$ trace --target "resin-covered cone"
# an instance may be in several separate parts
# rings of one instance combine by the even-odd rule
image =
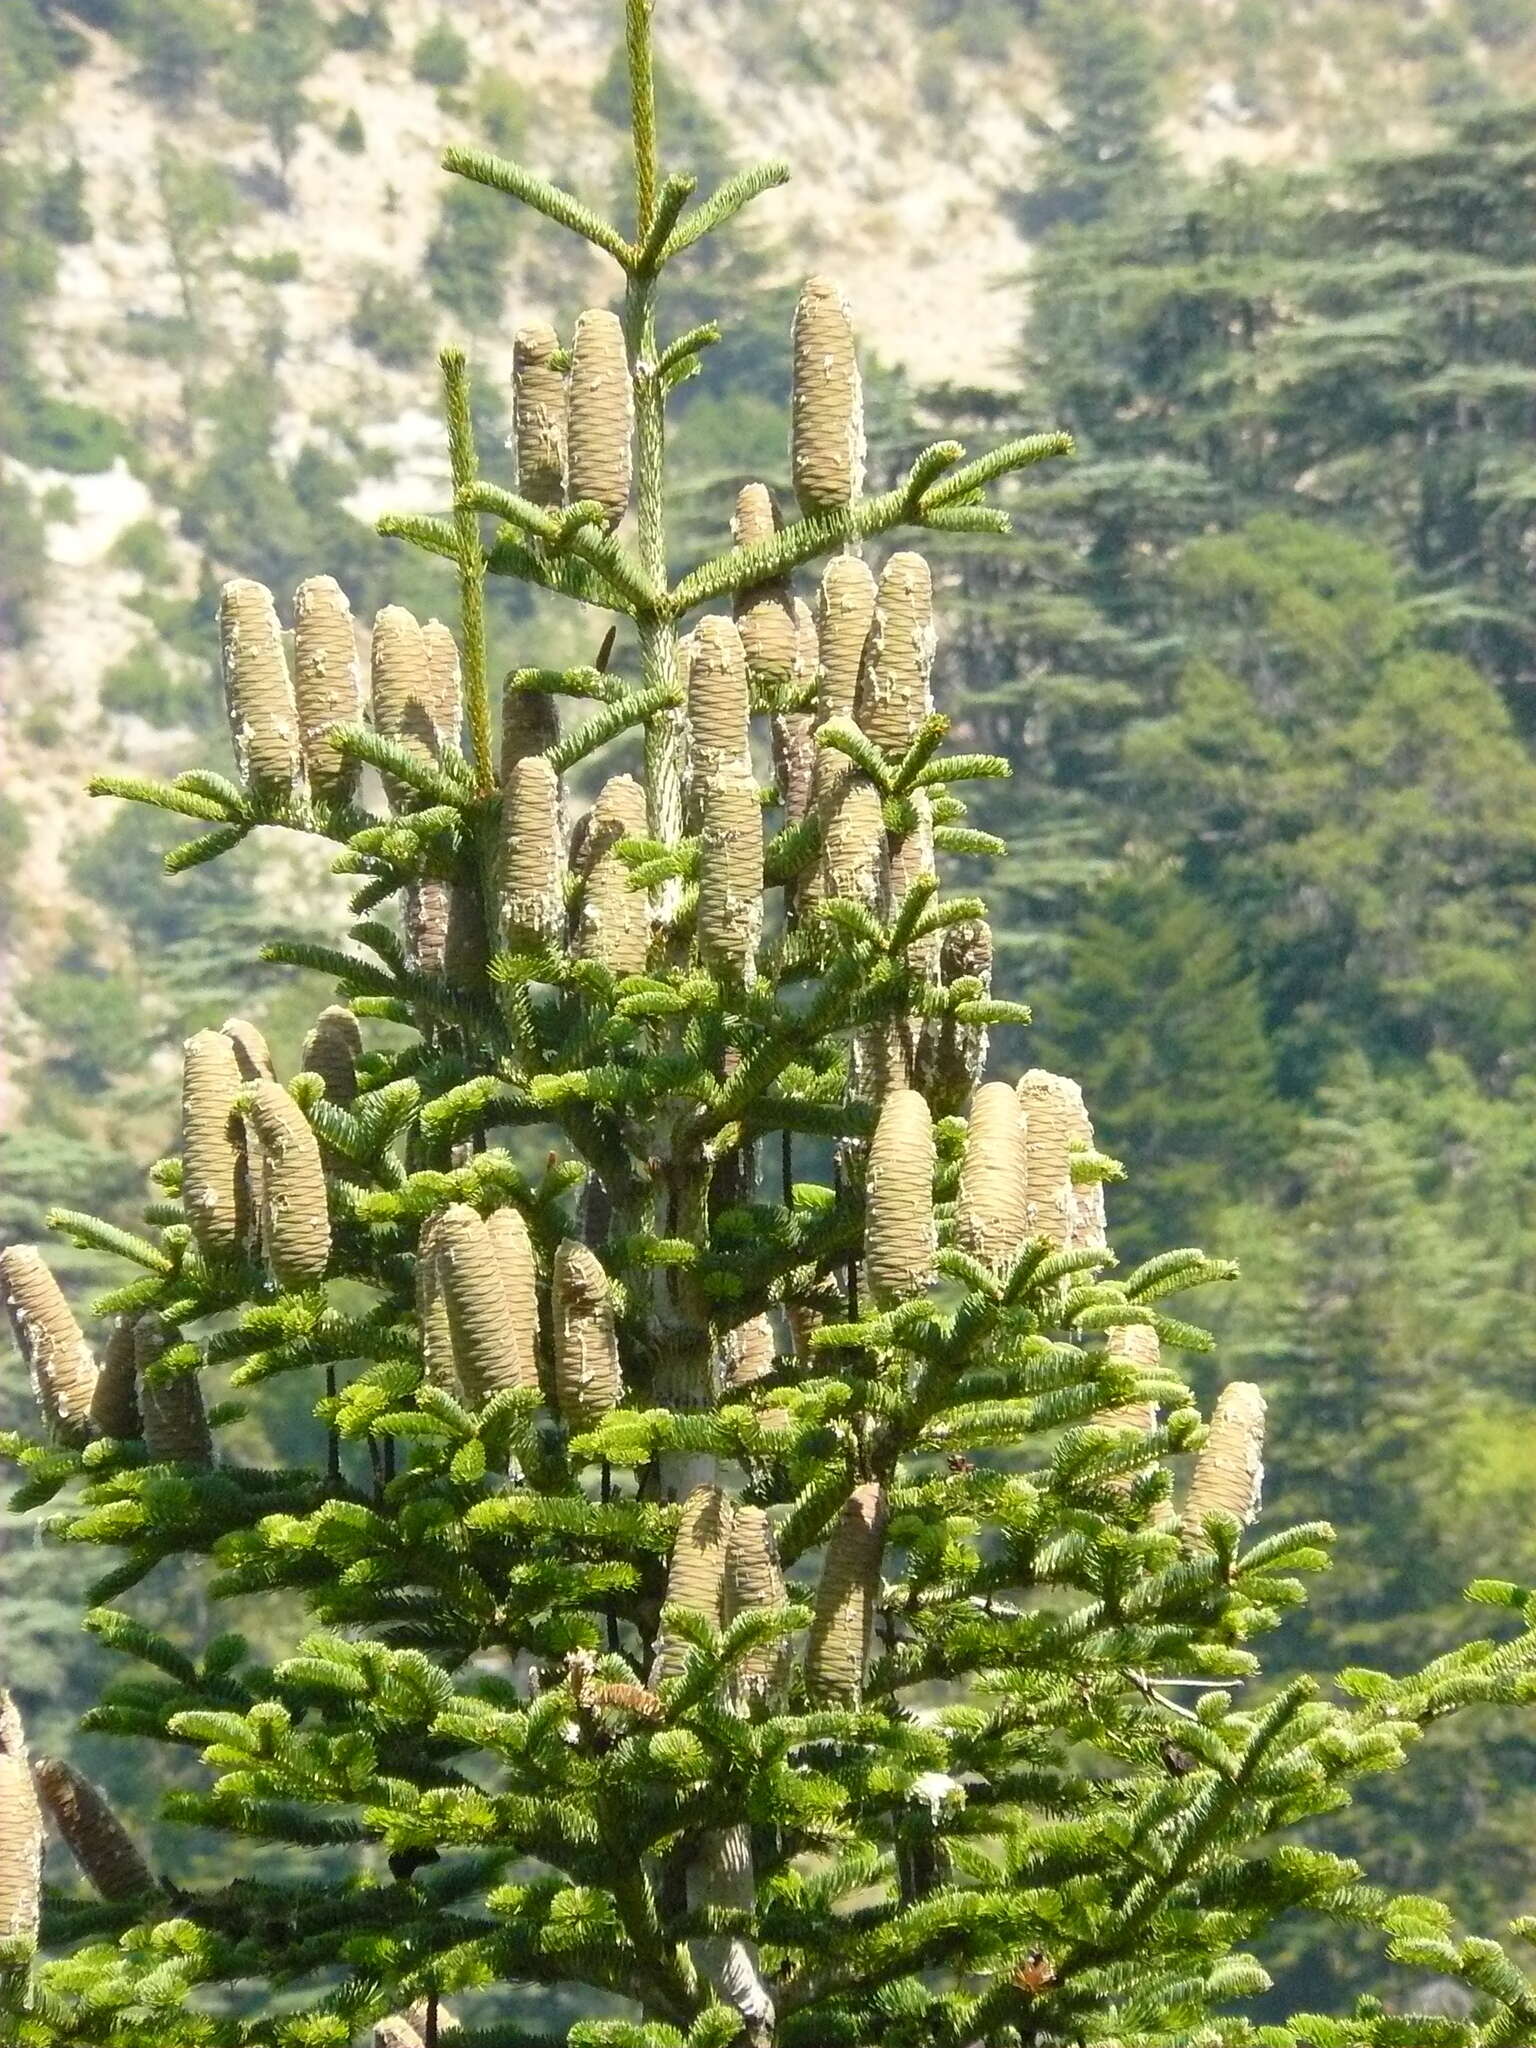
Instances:
[[[788,1598],[771,1521],[762,1507],[738,1505],[732,1519],[727,1554],[726,1621],[746,1612],[783,1607]],[[787,1675],[789,1656],[788,1642],[780,1641],[755,1648],[737,1668],[738,1687],[747,1694],[767,1694],[781,1689]]]
[[[139,1317],[133,1332],[145,1448],[151,1463],[171,1463],[207,1467],[213,1463],[213,1444],[197,1369],[176,1370],[159,1377],[152,1371],[167,1350],[180,1341],[179,1335],[154,1314]]]
[[[425,1370],[429,1381],[447,1391],[458,1390],[451,1325],[438,1265],[441,1213],[426,1218],[420,1233],[414,1279],[416,1309]]]
[[[294,679],[304,768],[311,791],[322,800],[347,803],[356,791],[361,765],[339,752],[328,737],[331,727],[358,723],[363,715],[362,675],[353,616],[347,597],[333,577],[321,575],[303,580],[296,589],[294,601]]]
[[[578,854],[585,877],[576,925],[574,949],[578,956],[596,961],[618,976],[642,973],[645,969],[650,937],[650,913],[646,892],[630,888],[629,869],[615,851],[622,840],[647,836],[645,793],[630,776],[617,776],[602,787],[581,840]]]
[[[698,933],[701,960],[712,973],[749,986],[754,978],[757,949],[762,935],[764,854],[761,804],[755,779],[743,769],[725,767],[705,787],[702,806]]]
[[[932,1193],[936,1158],[931,1112],[924,1097],[912,1089],[897,1089],[881,1105],[870,1147],[866,1189],[865,1260],[869,1289],[877,1307],[889,1308],[923,1290],[932,1277],[937,1246]]]
[[[275,1078],[275,1066],[265,1036],[255,1024],[244,1018],[232,1016],[222,1022],[220,1032],[232,1046],[242,1081],[248,1082]]]
[[[732,1520],[732,1504],[719,1485],[702,1485],[691,1491],[683,1502],[670,1561],[664,1600],[719,1625],[723,1622],[726,1567]],[[651,1688],[680,1675],[688,1659],[691,1647],[686,1638],[664,1628],[648,1678]]]
[[[556,1405],[562,1421],[573,1431],[589,1428],[616,1405],[623,1392],[613,1305],[607,1275],[593,1251],[569,1238],[556,1249],[551,1276],[551,1305]]]
[[[848,764],[851,773],[838,775],[826,812],[821,860],[821,883],[824,896],[858,903],[878,914],[884,907],[889,889],[887,843],[880,793],[868,779]],[[822,748],[823,756],[833,750]]]
[[[345,1007],[334,1005],[323,1010],[303,1042],[302,1069],[319,1075],[325,1082],[325,1101],[344,1107],[354,1103],[357,1093],[357,1065],[363,1054],[361,1031],[355,1015]]]
[[[410,611],[397,604],[381,608],[374,621],[370,657],[373,722],[380,733],[405,745],[423,761],[438,759],[442,743],[434,708],[438,684],[423,627]],[[399,810],[412,799],[410,787],[386,775],[383,782],[391,805]]]
[[[863,652],[855,696],[855,719],[866,735],[892,759],[899,758],[913,742],[920,726],[933,710],[931,675],[935,644],[931,573],[922,555],[904,550],[893,555],[884,566],[878,583],[873,620]]]
[[[518,1209],[508,1206],[492,1211],[485,1221],[502,1280],[517,1362],[518,1384],[527,1390],[539,1388],[538,1359],[539,1347],[538,1271],[533,1245],[524,1218]]]
[[[39,1759],[33,1774],[42,1805],[86,1878],[103,1900],[114,1902],[135,1899],[154,1888],[154,1879],[147,1862],[99,1789],[62,1759]]]
[[[819,656],[817,675],[817,716],[821,723],[835,717],[852,717],[865,646],[873,623],[876,601],[876,585],[873,573],[860,556],[840,555],[828,562],[819,587],[816,623]]]
[[[1024,1115],[1030,1235],[1047,1237],[1055,1247],[1064,1248],[1071,1242],[1074,1209],[1070,1159],[1072,1143],[1086,1121],[1080,1086],[1072,1079],[1041,1069],[1030,1069],[1018,1084],[1018,1100]]]
[[[512,950],[545,944],[559,944],[565,928],[559,780],[551,764],[537,753],[513,761],[503,780],[497,867],[498,919],[502,941]]]
[[[985,1025],[966,1023],[950,1014],[925,1028],[918,1077],[938,1116],[960,1113],[985,1069],[989,1039]],[[965,978],[980,982],[982,994],[990,990],[993,960],[993,935],[985,919],[968,920],[947,929],[941,949],[940,978],[946,988]]]
[[[250,1197],[243,1130],[234,1105],[246,1083],[235,1044],[227,1031],[202,1030],[184,1043],[181,1113],[183,1165],[182,1200],[188,1222],[200,1248],[210,1258],[231,1255],[247,1243],[251,1226]]]
[[[117,1317],[105,1343],[91,1403],[91,1420],[95,1429],[107,1437],[129,1442],[142,1436],[143,1425],[137,1390],[134,1322],[130,1316]]]
[[[254,793],[270,800],[288,800],[302,788],[303,764],[298,711],[272,592],[251,579],[237,579],[223,585],[220,601],[220,635],[224,689],[231,736],[241,779]]]
[[[590,308],[577,319],[571,354],[568,393],[568,496],[571,502],[593,501],[602,507],[608,528],[618,526],[628,506],[632,478],[633,392],[622,324],[611,311]]]
[[[772,1372],[777,1354],[772,1326],[767,1316],[759,1314],[734,1327],[721,1338],[719,1349],[722,1386],[729,1391],[742,1390]]]
[[[19,1713],[9,1692],[0,1690],[0,1941],[34,1942],[38,1934],[43,1836],[42,1815]]]
[[[841,1511],[828,1543],[815,1596],[814,1615],[806,1655],[806,1675],[813,1698],[853,1706],[861,1696],[879,1590],[887,1511],[883,1486],[873,1480],[857,1487]]]
[[[546,323],[529,323],[515,331],[513,355],[513,426],[518,492],[528,501],[544,507],[558,507],[564,502],[566,473],[567,395],[564,371],[555,364],[560,345],[554,329]]]
[[[1206,1517],[1218,1511],[1235,1517],[1246,1528],[1257,1516],[1262,1498],[1265,1401],[1259,1389],[1250,1383],[1232,1382],[1222,1389],[1212,1416],[1207,1441],[1199,1454],[1180,1518],[1185,1535],[1198,1542],[1202,1537]]]
[[[957,1215],[959,1242],[993,1272],[1000,1272],[1012,1263],[1028,1233],[1028,1198],[1024,1127],[1017,1093],[1010,1084],[994,1081],[977,1090],[970,1107],[966,1147],[960,1175]]]
[[[525,1384],[496,1247],[478,1211],[466,1204],[453,1204],[438,1215],[434,1237],[435,1273],[445,1301],[457,1377],[467,1403],[477,1409],[496,1394]]]
[[[262,1167],[263,1242],[274,1279],[283,1290],[297,1290],[323,1279],[330,1257],[330,1226],[324,1171],[316,1135],[291,1095],[276,1081],[259,1081],[246,1091],[243,1100],[247,1128],[260,1150]]]
[[[1143,1372],[1155,1372],[1160,1362],[1160,1342],[1154,1329],[1144,1324],[1114,1325],[1105,1331],[1105,1351],[1110,1358]],[[1155,1405],[1148,1401],[1135,1401],[1100,1410],[1093,1417],[1094,1422],[1106,1427],[1132,1429],[1144,1434],[1156,1427],[1157,1413]],[[1123,1490],[1130,1485],[1132,1475],[1120,1475],[1114,1483]]]
[[[696,810],[701,806],[704,791],[724,768],[750,771],[749,700],[745,654],[739,632],[731,620],[713,614],[701,621],[689,640],[687,676],[687,706],[692,800]]]
[[[50,1433],[66,1444],[83,1444],[93,1433],[92,1411],[98,1370],[91,1350],[49,1267],[35,1247],[17,1244],[0,1251],[0,1293],[31,1382],[40,1414]]]
[[[447,748],[461,749],[463,717],[462,672],[459,649],[451,630],[444,622],[433,617],[422,627],[422,638],[427,658],[429,692],[427,706],[438,754]]]
[[[794,487],[802,510],[809,513],[848,506],[862,491],[865,459],[862,389],[850,307],[840,288],[830,279],[818,275],[805,282],[796,307],[792,329],[791,464]]]
[[[773,692],[792,680],[796,655],[796,614],[788,579],[779,578],[738,593],[733,600],[734,616],[743,648],[748,682],[758,689]],[[736,546],[745,547],[771,540],[779,527],[778,510],[766,485],[751,481],[740,490],[732,523],[732,536]]]
[[[556,699],[550,693],[536,689],[515,687],[510,678],[504,690],[502,708],[501,774],[504,780],[516,762],[529,756],[542,754],[556,744],[560,736],[560,720]]]

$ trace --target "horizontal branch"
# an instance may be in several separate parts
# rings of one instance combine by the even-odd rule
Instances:
[[[446,170],[516,198],[610,254],[627,269],[634,258],[630,245],[617,228],[580,200],[516,163],[484,151],[452,146],[444,151],[441,161]]]

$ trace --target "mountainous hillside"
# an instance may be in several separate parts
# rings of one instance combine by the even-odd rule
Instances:
[[[382,507],[439,503],[444,467],[431,396],[433,346],[462,334],[486,391],[502,404],[513,323],[606,297],[614,280],[486,195],[452,190],[435,166],[442,141],[461,136],[514,152],[593,195],[611,185],[619,138],[610,0],[472,0],[445,13],[414,0],[351,7],[291,0],[143,6],[128,0],[5,0],[0,89],[8,130],[3,238],[13,307],[4,379],[3,810],[14,906],[2,956],[11,986],[55,944],[74,899],[67,866],[87,764],[153,762],[208,721],[208,585],[222,573],[261,568],[307,542],[306,569],[366,549],[360,533]],[[795,181],[763,205],[750,288],[756,299],[814,267],[834,267],[852,295],[871,352],[915,383],[1008,384],[1034,230],[1028,195],[1071,93],[1087,87],[1110,154],[1125,83],[1103,38],[1102,10],[1005,0],[911,0],[876,10],[844,0],[669,0],[661,15],[675,151],[711,171],[768,153],[788,158]],[[1442,99],[1536,75],[1536,35],[1519,0],[1469,0],[1462,8],[1166,0],[1136,33],[1155,36],[1163,136],[1196,169],[1230,158],[1317,161],[1342,144],[1415,129]],[[359,601],[390,594],[385,556],[373,552]],[[37,1030],[12,1012],[10,1074]]]

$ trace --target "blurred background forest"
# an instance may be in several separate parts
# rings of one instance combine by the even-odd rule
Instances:
[[[787,316],[801,275],[831,267],[848,285],[866,340],[877,480],[950,427],[971,444],[1061,423],[1081,454],[1017,489],[1017,541],[941,545],[940,704],[1016,771],[978,818],[1013,842],[991,875],[1005,991],[1035,1004],[1029,1057],[1081,1077],[1106,1147],[1135,1165],[1112,1207],[1122,1255],[1189,1241],[1243,1259],[1212,1372],[1258,1378],[1272,1399],[1270,1514],[1338,1525],[1338,1568],[1284,1639],[1287,1664],[1406,1666],[1471,1626],[1459,1589],[1478,1574],[1536,1578],[1536,210],[1536,11],[1527,0],[729,0],[663,0],[667,161],[705,176],[766,152],[790,157],[797,182],[685,284],[672,325],[719,314],[727,336],[678,403],[678,552],[722,523],[741,479],[786,482]],[[219,579],[335,573],[363,616],[386,600],[445,610],[447,577],[371,535],[378,510],[443,504],[432,351],[462,337],[478,375],[486,467],[504,478],[512,325],[605,300],[614,281],[509,203],[434,172],[443,139],[483,141],[598,196],[617,180],[625,109],[604,0],[0,0],[0,1239],[37,1236],[50,1199],[130,1218],[149,1162],[172,1144],[178,1041],[237,1008],[261,1020],[290,1068],[316,992],[251,963],[261,936],[335,923],[338,885],[273,848],[165,884],[153,816],[84,800],[90,766],[226,765],[212,621]],[[1527,1719],[1445,1739],[1331,1830],[1391,1883],[1443,1889],[1475,1924],[1536,1908],[1536,1728]],[[2,1667],[52,1744],[92,1699],[98,1669],[72,1610],[87,1564],[5,1534]],[[1276,1963],[1291,2001],[1320,2005],[1376,1977],[1371,1959],[1299,1931]],[[591,656],[518,593],[497,599],[496,664]],[[140,1810],[154,1791],[87,1742],[89,1763]],[[261,1415],[279,1451],[312,1433],[296,1393],[292,1417]],[[194,1589],[163,1587],[164,1610],[203,1631]],[[23,1404],[14,1363],[0,1384],[0,1421]],[[77,1300],[98,1276],[73,1254]]]

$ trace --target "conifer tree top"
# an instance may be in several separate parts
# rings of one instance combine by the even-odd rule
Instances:
[[[1522,1590],[1476,1588],[1509,1626],[1409,1677],[1345,1673],[1342,1704],[1304,1683],[1269,1686],[1254,1648],[1326,1559],[1325,1525],[1249,1536],[1262,1490],[1263,1391],[1229,1382],[1204,1420],[1176,1357],[1210,1341],[1166,1303],[1234,1269],[1189,1248],[1119,1271],[1106,1232],[1106,1158],[1075,1082],[1025,1063],[1022,1006],[993,996],[986,907],[940,871],[996,845],[966,825],[962,786],[1007,764],[949,747],[925,532],[1007,532],[990,490],[1070,445],[1035,433],[974,458],[944,442],[870,492],[854,317],[834,279],[807,284],[789,337],[792,516],[749,479],[718,552],[677,574],[666,537],[666,403],[719,333],[665,331],[668,266],[787,174],[764,164],[702,198],[659,155],[648,0],[628,0],[635,207],[622,226],[516,163],[454,147],[448,168],[538,210],[614,259],[623,300],[515,336],[512,484],[479,475],[464,356],[442,357],[453,504],[384,528],[450,565],[458,630],[385,606],[362,662],[346,596],[317,564],[291,610],[245,579],[226,586],[219,621],[237,773],[94,785],[196,819],[174,874],[271,825],[329,840],[357,888],[348,945],[271,944],[266,958],[318,972],[330,998],[286,1079],[249,1021],[213,1019],[186,1044],[180,1152],[156,1165],[143,1234],[61,1210],[58,1234],[128,1262],[98,1351],[32,1247],[0,1254],[0,1282],[42,1425],[3,1444],[56,1538],[111,1551],[85,1625],[129,1662],[86,1725],[189,1757],[151,1856],[72,1766],[31,1761],[18,1707],[0,1705],[0,2010],[20,2048],[730,2048],[1023,2048],[1515,2043],[1536,2033],[1536,1988],[1494,1943],[1454,1941],[1433,1903],[1385,1896],[1342,1860],[1291,1839],[1451,1710],[1529,1697],[1536,1652]],[[1466,2022],[1365,2012],[1261,2027],[1241,2015],[1268,1981],[1249,1946],[1297,1909],[1374,1926],[1408,1967],[1459,1979],[1479,2002]],[[485,578],[507,574],[613,618],[593,666],[511,668],[496,743]],[[150,1627],[135,1592],[171,1559],[190,1560],[257,1641]],[[305,1387],[313,1456],[276,1470],[236,1453],[226,1426],[283,1381]],[[91,1889],[39,1887],[45,1813]],[[212,1868],[174,1823],[224,1839]]]

